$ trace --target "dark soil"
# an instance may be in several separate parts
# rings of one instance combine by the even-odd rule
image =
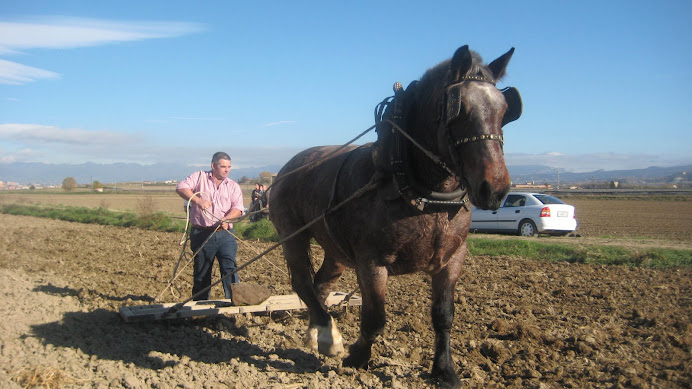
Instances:
[[[429,374],[434,341],[429,316],[430,278],[422,274],[390,278],[387,299],[388,322],[384,336],[377,342],[368,371],[342,368],[340,359],[322,357],[301,345],[308,321],[304,311],[256,315],[250,314],[125,324],[117,313],[121,306],[152,304],[159,294],[164,302],[178,302],[190,296],[189,265],[173,289],[165,288],[180,254],[179,235],[138,230],[78,224],[27,217],[0,215],[0,283],[3,295],[1,313],[0,385],[7,388],[33,385],[76,387],[170,388],[273,387],[279,388],[366,387],[422,388],[431,386]],[[655,269],[540,262],[510,257],[471,257],[457,286],[452,346],[458,372],[466,387],[565,388],[689,388],[692,384],[692,268]],[[241,280],[265,285],[273,295],[292,293],[279,249],[242,271]],[[359,329],[359,308],[332,309],[347,344],[356,340]],[[253,242],[241,245],[239,264],[253,257],[269,245]],[[347,293],[356,286],[353,272],[347,271],[337,287]],[[212,295],[221,297],[221,286],[216,286]],[[319,261],[319,248],[314,249],[315,258]]]

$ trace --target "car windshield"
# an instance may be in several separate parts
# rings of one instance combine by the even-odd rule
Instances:
[[[557,198],[549,195],[539,194],[534,195],[534,197],[540,201],[542,203],[547,205],[550,204],[564,204],[564,202]]]

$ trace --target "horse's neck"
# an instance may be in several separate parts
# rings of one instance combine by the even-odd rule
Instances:
[[[409,150],[411,170],[415,180],[421,184],[426,188],[433,191],[445,193],[455,191],[459,186],[459,181],[456,177],[449,174],[448,172],[438,165],[423,153],[416,150]]]

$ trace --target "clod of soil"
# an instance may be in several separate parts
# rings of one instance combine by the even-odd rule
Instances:
[[[66,387],[186,388],[265,387],[276,388],[367,387],[422,388],[431,386],[430,375],[434,336],[430,323],[430,279],[423,274],[389,278],[387,298],[388,323],[384,334],[375,345],[368,371],[343,368],[339,359],[322,357],[302,345],[308,318],[304,311],[292,311],[267,315],[241,315],[125,324],[116,312],[122,306],[153,304],[157,295],[167,302],[178,302],[190,295],[190,265],[172,287],[166,287],[179,254],[178,234],[79,224],[0,214],[0,287],[3,297],[0,307],[0,385],[9,388],[30,384],[29,378],[58,374]],[[456,315],[452,332],[453,357],[465,387],[517,387],[689,388],[692,384],[692,269],[686,268],[664,270],[532,261],[509,257],[470,257],[457,286],[455,301]],[[242,271],[242,281],[261,284],[273,294],[292,293],[280,251],[276,251]],[[347,344],[355,341],[359,333],[359,308],[332,309]],[[240,245],[239,263],[253,257],[268,245],[253,243]],[[336,289],[349,292],[356,286],[353,271],[346,271]],[[212,297],[222,297],[221,286],[215,287]],[[319,248],[312,250],[319,262]],[[33,385],[52,385],[45,381]]]

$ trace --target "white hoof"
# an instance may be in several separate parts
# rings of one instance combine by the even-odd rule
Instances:
[[[327,356],[334,357],[343,354],[344,350],[342,337],[334,322],[333,318],[328,326],[319,326],[309,327],[307,333],[305,340],[305,345],[315,351]]]
[[[318,327],[318,350],[321,354],[333,357],[344,354],[344,350],[342,337],[333,319],[332,319],[329,326],[325,327]]]
[[[318,328],[316,327],[309,327],[306,336],[304,340],[305,346],[313,350],[314,351],[318,351]]]

